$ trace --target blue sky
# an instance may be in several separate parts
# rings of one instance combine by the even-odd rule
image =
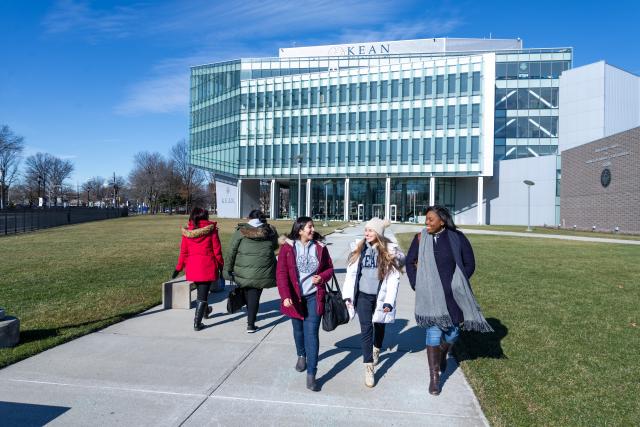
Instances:
[[[149,1],[1,0],[0,7],[0,124],[7,124],[26,139],[27,155],[42,151],[73,160],[76,168],[70,184],[81,183],[93,176],[128,175],[134,153],[144,150],[166,153],[175,142],[188,136],[188,90],[189,66],[241,57],[277,56],[279,47],[437,37],[471,37],[522,38],[526,47],[574,47],[574,66],[603,60],[640,75],[640,2],[484,1],[338,0],[292,1],[254,0],[232,1],[181,0]]]

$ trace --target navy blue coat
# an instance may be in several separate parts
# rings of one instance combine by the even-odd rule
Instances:
[[[439,236],[437,242],[434,242],[434,253],[440,279],[442,284],[448,310],[454,324],[460,323],[464,320],[462,311],[456,303],[452,292],[451,285],[456,265],[456,257],[454,256],[450,237],[449,233],[456,233],[459,243],[459,259],[462,265],[460,266],[463,272],[468,279],[472,276],[475,270],[475,260],[471,244],[462,232],[445,229]],[[418,232],[412,242],[406,258],[406,269],[411,287],[415,290],[416,275],[420,241]]]

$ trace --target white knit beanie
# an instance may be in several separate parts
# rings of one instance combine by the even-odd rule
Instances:
[[[368,228],[373,230],[380,236],[384,236],[384,231],[390,224],[389,220],[384,220],[377,217],[374,217],[365,224],[365,228]]]

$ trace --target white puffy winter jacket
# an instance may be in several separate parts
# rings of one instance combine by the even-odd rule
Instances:
[[[392,323],[395,321],[396,309],[396,300],[400,278],[400,272],[392,268],[387,274],[382,282],[377,298],[376,307],[373,316],[372,321],[376,323]],[[342,295],[344,299],[354,300],[355,285],[359,260],[347,266],[345,279],[342,290]],[[395,256],[400,266],[404,265],[405,255],[396,243],[390,242],[387,246],[387,250]],[[394,308],[387,313],[383,311],[383,304],[389,304]],[[360,240],[358,240],[350,246],[354,250]]]

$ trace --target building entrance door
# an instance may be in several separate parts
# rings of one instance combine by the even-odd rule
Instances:
[[[364,204],[358,204],[357,207],[357,220],[358,222],[362,222],[364,219]]]
[[[373,204],[372,207],[372,213],[371,217],[385,218],[384,217],[384,205],[382,204]]]
[[[397,205],[393,204],[391,205],[390,206],[390,221],[395,222],[397,222]]]

